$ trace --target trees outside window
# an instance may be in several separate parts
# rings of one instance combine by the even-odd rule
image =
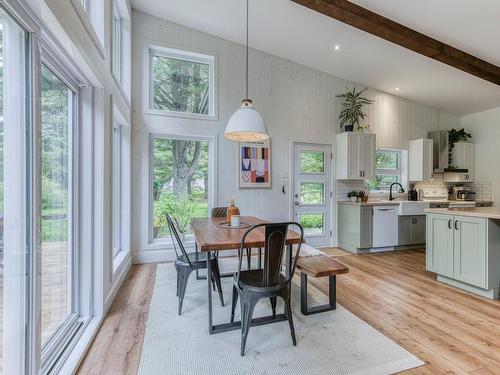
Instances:
[[[214,57],[174,50],[151,50],[151,109],[180,114],[188,114],[202,116],[214,116],[214,96],[213,91]]]
[[[160,238],[170,236],[166,220],[167,213],[175,217],[179,224],[180,229],[185,233],[190,233],[190,222],[192,218],[208,217],[208,164],[209,146],[207,141],[203,141],[187,139],[175,139],[160,137],[153,138],[152,157],[153,168],[152,197],[153,202],[152,223],[153,238]]]
[[[378,150],[376,153],[376,175],[375,179],[366,181],[365,184],[370,190],[388,190],[390,186],[393,182],[402,182],[401,157],[401,152],[392,150]]]

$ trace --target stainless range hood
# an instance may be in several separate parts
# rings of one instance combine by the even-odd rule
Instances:
[[[458,168],[449,168],[449,133],[446,129],[442,131],[434,131],[428,133],[428,138],[433,140],[433,163],[434,173],[468,173],[468,169]]]

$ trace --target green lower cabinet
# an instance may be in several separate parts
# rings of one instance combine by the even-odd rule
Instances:
[[[488,280],[488,246],[490,239],[488,233],[488,219],[442,214],[427,214],[427,239],[426,266],[428,270],[464,283],[485,289],[489,289]]]
[[[361,210],[360,243],[360,248],[368,248],[372,247],[373,241],[373,207],[362,207]]]
[[[487,251],[487,219],[455,216],[454,221],[455,232],[454,237],[454,270],[453,277],[458,280],[463,282],[483,288],[487,288],[487,273],[486,269],[487,261],[486,257]]]
[[[398,245],[402,246],[420,244],[424,244],[426,241],[426,217],[420,215],[418,216],[399,216],[398,221]]]
[[[453,219],[453,215],[431,214],[427,214],[427,238],[426,261],[426,266],[427,270],[449,277],[453,277],[454,269],[453,265],[454,251],[454,240]]]

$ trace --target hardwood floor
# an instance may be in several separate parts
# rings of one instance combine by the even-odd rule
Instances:
[[[329,249],[326,253],[349,267],[350,273],[338,277],[337,299],[340,304],[384,334],[426,362],[425,366],[405,372],[409,374],[472,374],[476,375],[499,374],[500,354],[500,301],[493,301],[462,292],[435,281],[435,275],[425,271],[425,253],[421,251],[394,252],[362,255],[354,255],[339,249]],[[136,374],[154,281],[156,265],[135,265],[130,272],[79,370],[78,374]],[[327,280],[320,279],[315,283],[323,292],[327,290]]]

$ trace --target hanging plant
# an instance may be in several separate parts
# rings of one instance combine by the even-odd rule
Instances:
[[[449,146],[449,167],[453,169],[453,157],[452,152],[454,148],[456,143],[461,142],[466,142],[467,140],[472,138],[472,134],[468,133],[463,128],[459,130],[453,129],[452,128],[449,132],[448,140]]]
[[[346,131],[353,131],[355,125],[357,131],[363,131],[365,128],[369,130],[369,126],[364,126],[360,125],[360,121],[365,119],[366,115],[363,111],[363,106],[374,104],[373,100],[363,97],[362,94],[368,90],[356,91],[356,87],[355,85],[351,92],[346,86],[347,91],[343,94],[337,96],[338,98],[342,98],[343,100],[342,104],[343,108],[339,116],[340,124],[340,129],[345,128]]]

